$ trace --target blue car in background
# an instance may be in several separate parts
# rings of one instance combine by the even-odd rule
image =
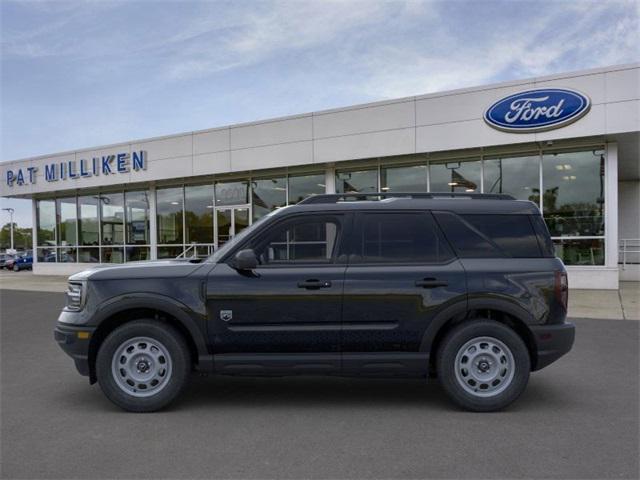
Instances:
[[[22,270],[28,270],[32,269],[33,265],[33,255],[31,251],[27,251],[27,252],[20,254],[14,258],[12,264],[7,261],[7,268],[11,269],[15,272]]]

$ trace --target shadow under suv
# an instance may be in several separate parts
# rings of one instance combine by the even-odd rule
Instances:
[[[233,375],[308,375],[438,377],[449,397],[463,408],[481,412],[501,409],[515,400],[525,389],[530,372],[545,367],[570,350],[574,340],[574,326],[566,321],[568,287],[565,266],[554,254],[552,242],[539,210],[533,203],[501,195],[463,194],[375,194],[318,195],[268,214],[204,260],[168,260],[95,267],[69,278],[67,301],[55,329],[55,339],[73,359],[80,373],[99,383],[107,398],[126,410],[141,412],[162,409],[177,397],[193,371]]]

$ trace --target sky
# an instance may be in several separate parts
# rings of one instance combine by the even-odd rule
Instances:
[[[0,6],[1,25],[0,98],[0,162],[75,149],[387,99],[595,67],[640,61],[640,1],[454,1],[434,2],[404,1],[159,1],[1,1]],[[3,208],[13,207],[20,226],[31,226],[30,201],[1,199]],[[0,226],[9,221],[8,213],[0,210]]]

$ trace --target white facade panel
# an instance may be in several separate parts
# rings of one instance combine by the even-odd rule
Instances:
[[[618,211],[619,219],[619,239],[640,239],[640,181],[636,180],[634,181],[623,181],[619,182]],[[636,257],[640,260],[640,253]]]
[[[520,91],[534,88],[533,83],[518,86],[463,93],[455,95],[447,95],[424,98],[416,101],[416,124],[420,126],[453,123],[483,118],[484,111],[497,100]]]
[[[225,173],[231,171],[231,155],[229,151],[220,151],[222,152],[217,152],[194,155],[193,160],[193,175],[204,175],[221,173]]]
[[[310,115],[305,117],[259,123],[244,126],[232,127],[230,130],[230,145],[232,150],[262,146],[303,141],[312,139],[312,117]]]
[[[131,176],[135,175],[135,181],[156,180],[161,180],[175,178],[181,178],[193,176],[192,156],[166,158],[148,162],[147,169],[143,171],[136,172]]]
[[[629,100],[640,99],[640,68],[631,69],[615,71],[606,73],[606,102],[616,102]]]
[[[288,143],[284,144],[235,150],[231,152],[231,171],[244,171],[280,167],[309,164],[312,163],[312,157],[313,146],[311,141],[305,141],[306,142]]]
[[[131,146],[131,151],[138,151],[142,150],[147,152],[148,159],[152,161],[169,158],[182,157],[193,154],[193,138],[192,134],[185,134],[187,135],[175,136],[154,140],[132,143]]]
[[[605,131],[606,121],[606,109],[603,103],[598,105],[592,105],[590,112],[578,120],[562,128],[536,133],[535,138],[538,141],[544,141],[568,138],[600,135]]]
[[[489,127],[482,119],[427,126],[421,126],[416,129],[416,152],[427,152],[469,148],[514,143],[529,142],[534,140],[534,134],[514,134],[502,132]]]
[[[606,104],[606,133],[636,132],[640,130],[640,100],[633,100]]]
[[[588,267],[567,267],[569,287],[571,289],[594,289],[617,290],[619,286],[619,273],[618,268]]]
[[[580,76],[573,76],[551,80],[535,81],[535,88],[569,88],[577,90],[589,96],[591,100],[592,104],[600,104],[605,102],[605,73]]]
[[[211,131],[196,133],[193,134],[193,151],[194,155],[200,155],[198,154],[224,151],[230,148],[230,128],[225,128]]]
[[[314,162],[318,163],[331,162],[350,159],[365,158],[415,153],[415,128],[407,128],[407,129],[386,131],[321,139],[314,141]]]
[[[322,113],[314,115],[314,139],[320,139],[365,133],[408,128],[415,126],[415,101],[410,101],[347,110],[328,113]]]

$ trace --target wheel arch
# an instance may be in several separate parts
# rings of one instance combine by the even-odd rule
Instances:
[[[95,364],[98,350],[104,339],[114,330],[124,324],[137,319],[153,319],[175,327],[184,337],[189,348],[193,365],[199,370],[208,371],[211,367],[204,329],[198,326],[198,321],[192,318],[186,311],[187,307],[173,300],[157,295],[144,295],[133,297],[129,296],[122,298],[110,299],[106,305],[100,307],[99,312],[96,316],[96,328],[90,340],[88,355],[90,383],[96,382]],[[204,326],[205,318],[200,323]]]
[[[533,333],[528,326],[536,323],[531,314],[511,301],[499,298],[490,298],[486,299],[469,299],[463,311],[459,305],[454,309],[445,309],[433,319],[424,335],[421,345],[421,351],[429,352],[429,374],[435,374],[437,352],[445,336],[457,325],[466,320],[481,319],[495,320],[510,327],[518,334],[525,344],[529,353],[532,371],[536,369],[537,361],[537,348]]]

